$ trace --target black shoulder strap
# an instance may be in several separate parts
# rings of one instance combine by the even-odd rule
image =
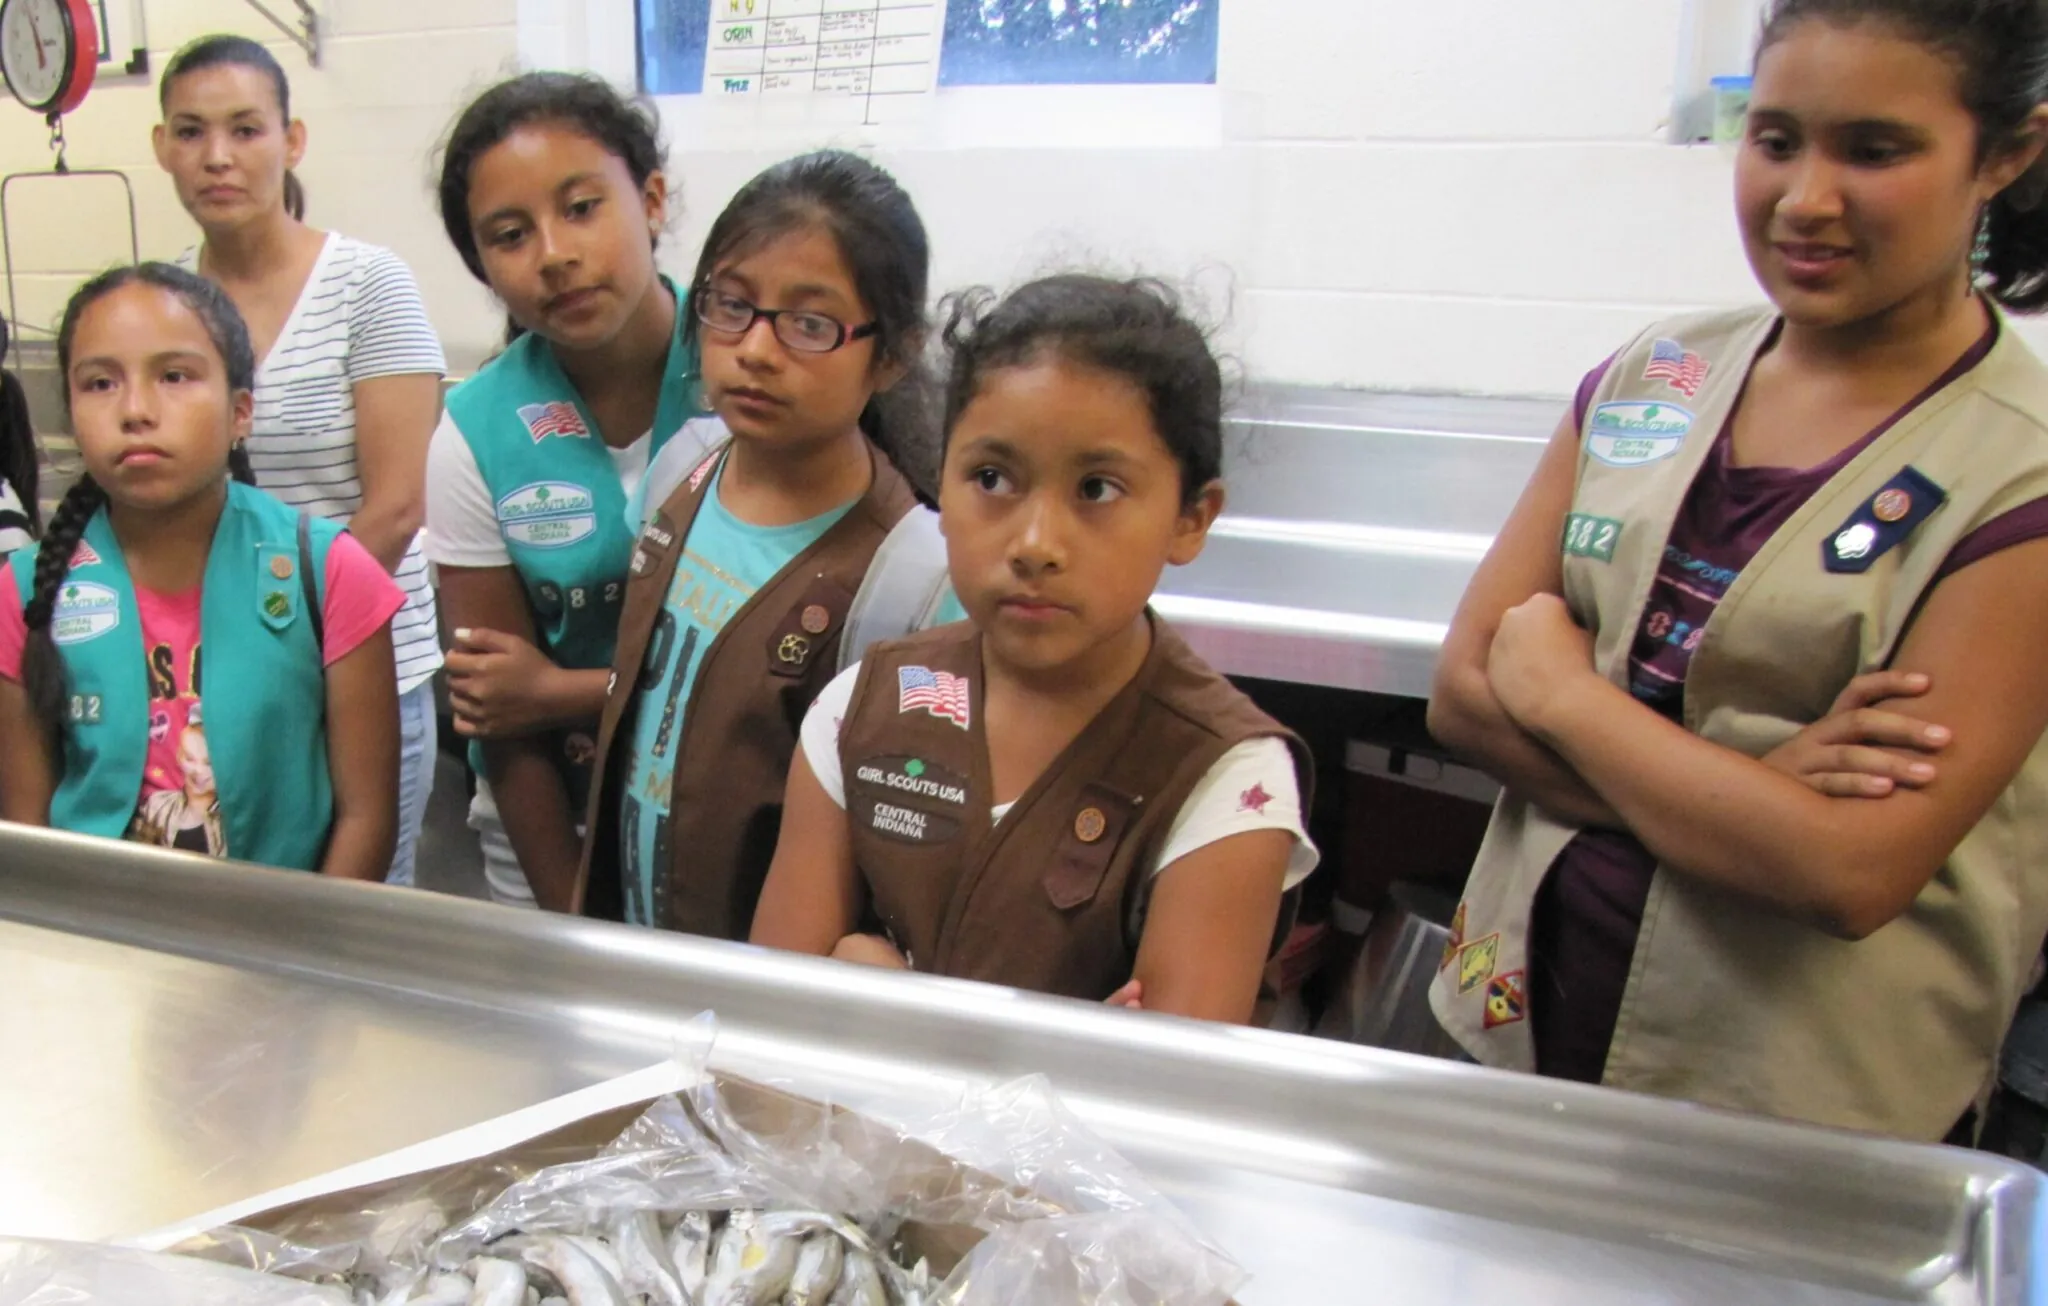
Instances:
[[[310,528],[312,519],[308,513],[300,512],[297,526],[297,544],[302,590],[302,602],[309,619],[317,647],[321,649],[324,659],[324,615],[315,571]]]

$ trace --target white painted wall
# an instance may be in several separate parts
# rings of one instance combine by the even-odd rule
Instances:
[[[1558,395],[1641,324],[1667,312],[1755,298],[1730,217],[1730,159],[1722,149],[1668,144],[1673,107],[1739,45],[1759,0],[1225,0],[1216,88],[993,88],[939,93],[921,117],[876,128],[764,121],[755,108],[690,96],[662,103],[685,207],[664,261],[686,275],[708,222],[747,176],[786,154],[825,143],[872,149],[913,191],[935,237],[937,286],[1010,281],[1071,261],[1189,276],[1230,316],[1225,339],[1255,378],[1300,384]],[[315,221],[396,248],[417,270],[456,367],[474,366],[494,344],[502,320],[450,250],[432,210],[429,151],[466,97],[515,65],[586,67],[629,81],[634,67],[632,0],[318,0],[331,30],[323,69],[277,43],[313,140],[304,173]],[[123,251],[108,193],[82,181],[15,188],[15,242],[30,321],[48,321],[77,277]],[[174,254],[195,236],[148,152],[154,85],[117,82],[100,88],[70,125],[73,165],[124,167],[137,183],[145,254]],[[143,0],[155,67],[183,40],[211,29],[270,34],[241,0]],[[0,107],[0,169],[47,168],[43,126],[24,111]]]
[[[1173,275],[1202,268],[1204,288],[1228,284],[1235,300],[1227,338],[1256,378],[1297,383],[1509,393],[1560,393],[1644,321],[1679,308],[1741,302],[1754,293],[1729,216],[1729,158],[1719,149],[1666,143],[1686,43],[1702,15],[1679,0],[1439,0],[1426,4],[1339,0],[1225,0],[1218,87],[1168,90],[1012,89],[940,93],[929,121],[870,129],[773,129],[728,104],[681,97],[663,101],[690,210],[675,251],[690,250],[722,201],[755,169],[804,144],[868,146],[910,186],[935,236],[938,284],[1013,280],[1075,254]]]
[[[293,110],[308,123],[311,145],[300,174],[310,195],[309,220],[399,250],[417,273],[438,328],[475,361],[496,325],[488,294],[473,282],[442,234],[431,203],[428,154],[464,99],[516,65],[518,0],[317,0],[328,26],[322,65],[316,69],[242,0],[142,0],[152,68],[149,78],[104,77],[67,126],[72,167],[121,169],[135,184],[143,257],[171,257],[198,238],[151,153],[150,129],[158,120],[155,81],[170,53],[194,36],[228,30],[267,42],[293,82]],[[127,228],[118,183],[105,179],[19,181],[9,188],[8,208],[23,322],[51,327],[70,291],[84,275],[127,257]],[[0,96],[0,172],[49,171],[52,159],[42,121]],[[271,3],[274,12],[292,12],[290,3]]]

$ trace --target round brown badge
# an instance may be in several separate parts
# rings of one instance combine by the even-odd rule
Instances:
[[[1892,488],[1879,492],[1872,504],[1872,513],[1881,523],[1895,523],[1905,518],[1912,509],[1911,496],[1904,490]]]
[[[830,613],[823,605],[812,604],[805,607],[800,618],[801,629],[813,636],[823,634],[830,626]]]
[[[273,576],[279,580],[289,579],[293,573],[293,564],[290,559],[280,555],[272,557],[269,568]]]
[[[1106,829],[1106,818],[1099,809],[1091,806],[1082,810],[1076,817],[1073,828],[1077,838],[1084,844],[1091,844],[1101,839]]]

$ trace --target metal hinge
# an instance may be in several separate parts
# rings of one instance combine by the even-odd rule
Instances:
[[[310,65],[316,68],[320,66],[321,44],[321,31],[318,13],[310,0],[293,0],[300,18],[295,25],[280,17],[259,0],[244,0],[249,5],[304,51]]]

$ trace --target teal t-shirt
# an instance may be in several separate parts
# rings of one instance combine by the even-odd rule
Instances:
[[[652,888],[656,868],[667,864],[669,816],[674,770],[690,694],[706,651],[725,625],[753,595],[851,510],[857,499],[804,522],[774,527],[755,526],[736,519],[720,503],[721,468],[708,490],[685,541],[661,612],[650,637],[637,686],[638,697],[619,823],[624,915],[629,924],[653,925]]]

